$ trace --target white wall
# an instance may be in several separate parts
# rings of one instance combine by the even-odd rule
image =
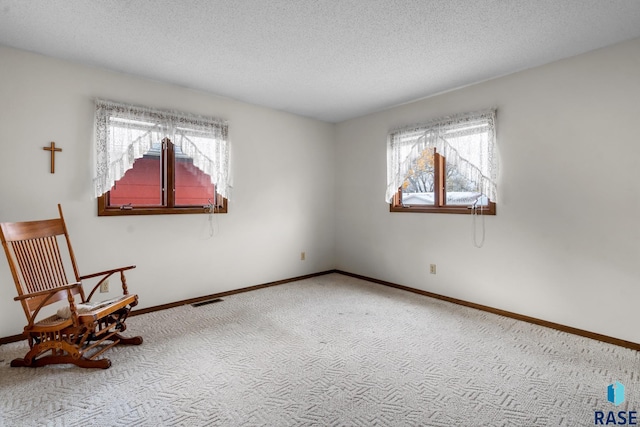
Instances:
[[[0,222],[49,218],[57,216],[57,202],[62,204],[82,274],[129,264],[138,266],[127,275],[130,290],[139,294],[142,308],[331,269],[334,265],[334,215],[332,199],[334,185],[335,125],[328,124],[187,89],[70,63],[0,46]],[[91,198],[91,147],[93,124],[93,101],[95,97],[228,119],[232,153],[234,188],[228,214],[212,217],[218,233],[209,239],[208,215],[171,215],[135,217],[96,217],[96,201]],[[0,263],[0,337],[19,334],[26,323],[19,303],[12,300],[16,292],[3,254]],[[52,141],[64,150],[56,155],[56,174],[49,174],[49,154],[41,149]],[[306,251],[307,261],[300,261],[300,251]]]
[[[336,261],[339,269],[640,343],[639,313],[640,297],[640,91],[640,39],[618,45],[342,123],[337,128],[337,198]],[[386,179],[386,135],[390,128],[489,107],[498,107],[497,132],[501,157],[498,216],[486,218],[486,244],[478,250],[472,244],[472,217],[461,215],[390,213],[384,199]],[[437,263],[437,275],[429,275],[429,263]]]

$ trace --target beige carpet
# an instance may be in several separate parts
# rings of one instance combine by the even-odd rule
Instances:
[[[27,352],[25,342],[0,346],[0,426],[406,426],[501,426],[594,425],[594,411],[640,410],[640,353],[340,275],[333,274],[227,297],[221,302],[196,308],[185,306],[130,318],[128,334],[141,334],[146,342],[140,347],[117,347],[107,353],[113,364],[109,370],[85,370],[68,365],[32,369],[8,367],[10,360]],[[607,401],[607,385],[618,380],[626,386],[626,401],[617,408]]]

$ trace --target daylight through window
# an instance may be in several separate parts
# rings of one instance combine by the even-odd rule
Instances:
[[[426,124],[393,131],[389,135],[387,169],[388,174],[386,199],[392,212],[422,212],[495,214],[497,194],[497,152],[495,144],[495,110],[458,115],[435,120]]]
[[[98,100],[96,104],[95,170],[94,181],[95,193],[98,198],[98,215],[125,215],[187,213],[226,213],[229,188],[229,156],[226,123],[216,119]]]

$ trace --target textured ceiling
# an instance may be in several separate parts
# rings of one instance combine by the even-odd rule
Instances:
[[[0,0],[0,44],[64,59],[163,81],[330,122],[337,122],[445,91],[532,67],[640,36],[640,0],[146,0]]]

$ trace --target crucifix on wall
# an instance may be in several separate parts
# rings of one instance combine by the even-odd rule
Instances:
[[[43,150],[50,151],[51,153],[51,169],[50,171],[52,174],[55,173],[55,152],[60,152],[63,150],[60,148],[56,148],[55,146],[55,142],[51,142],[49,147],[43,147]]]

